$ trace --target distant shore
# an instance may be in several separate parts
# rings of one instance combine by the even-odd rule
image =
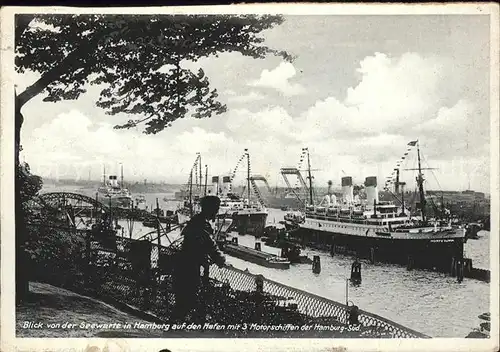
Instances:
[[[135,193],[173,193],[179,191],[182,187],[182,185],[173,184],[143,183],[135,182],[137,183],[129,183],[125,182],[125,187],[129,189],[130,192]],[[97,181],[83,181],[65,180],[61,180],[43,179],[45,189],[55,187],[59,188],[64,188],[71,187],[69,188],[92,189],[96,189],[102,184]]]

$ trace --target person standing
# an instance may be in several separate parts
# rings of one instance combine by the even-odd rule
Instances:
[[[200,274],[200,267],[207,268],[211,261],[221,267],[225,265],[225,258],[212,237],[214,233],[209,221],[214,220],[219,210],[220,204],[220,199],[216,196],[209,195],[201,199],[201,212],[192,217],[182,232],[183,240],[176,265],[174,269],[174,283],[175,304],[172,316],[174,322],[184,322],[191,313],[193,319],[203,319],[202,308],[207,305],[200,296],[201,279]]]

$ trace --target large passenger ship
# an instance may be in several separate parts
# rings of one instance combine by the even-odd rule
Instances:
[[[352,177],[347,176],[342,178],[342,199],[338,200],[330,191],[319,205],[308,205],[303,218],[299,217],[298,230],[291,233],[292,236],[300,238],[304,243],[314,242],[330,249],[332,254],[345,252],[369,259],[373,262],[379,261],[406,264],[410,267],[421,267],[447,271],[458,262],[463,261],[463,248],[465,236],[465,227],[452,225],[450,219],[440,218],[430,218],[426,212],[426,201],[418,140],[408,144],[417,147],[418,167],[417,181],[419,200],[417,204],[418,213],[413,212],[405,206],[403,189],[400,196],[394,193],[397,203],[379,200],[377,178],[368,176],[365,180],[366,201],[353,196],[353,186]],[[399,186],[405,185],[398,180]]]

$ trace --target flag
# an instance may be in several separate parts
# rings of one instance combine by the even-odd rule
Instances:
[[[419,140],[414,140],[416,141],[412,141],[408,143],[408,146],[415,146],[418,141]]]

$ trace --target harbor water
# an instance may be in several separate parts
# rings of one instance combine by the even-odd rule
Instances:
[[[490,284],[466,278],[460,283],[454,278],[442,273],[419,270],[407,271],[405,267],[385,264],[372,264],[362,260],[362,284],[357,287],[349,285],[348,292],[348,300],[362,309],[376,314],[433,337],[464,337],[478,325],[478,314],[489,311],[490,299]],[[321,259],[321,273],[313,274],[310,264],[294,264],[287,270],[271,269],[228,256],[227,262],[240,269],[247,269],[254,274],[261,274],[272,280],[334,300],[340,302],[346,302],[346,279],[350,277],[350,270],[353,258],[336,254],[333,258],[327,253],[306,248],[302,253],[310,256],[319,255]],[[465,246],[466,256],[473,259],[473,265],[478,268],[489,269],[489,232],[481,231],[477,240],[468,240]],[[176,210],[179,202],[162,200],[164,197],[172,199],[174,194],[145,194],[147,207],[155,206],[157,197],[162,210]],[[138,238],[155,230],[144,227],[140,222],[134,222],[131,237]],[[285,212],[277,209],[269,209],[268,224],[277,223],[282,220]],[[255,243],[254,236],[238,236],[239,244],[253,248]],[[169,239],[173,241],[179,236],[179,232],[175,231],[169,234],[170,239],[162,238],[162,245],[169,245]],[[124,236],[129,237],[129,223],[123,220],[119,222],[124,228]],[[279,254],[279,249],[262,245],[262,251]]]

